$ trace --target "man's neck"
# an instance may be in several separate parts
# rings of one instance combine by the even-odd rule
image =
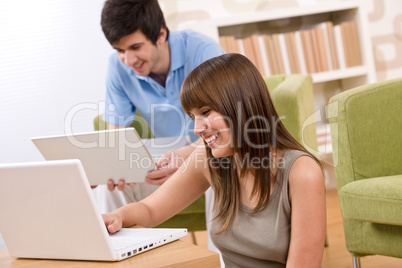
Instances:
[[[167,74],[169,73],[150,73],[149,77],[150,76],[152,78],[158,83],[164,87],[165,87],[167,78]]]
[[[158,83],[164,87],[165,87],[168,73],[169,73],[170,67],[171,58],[170,51],[169,43],[170,42],[166,41],[161,48],[160,59],[160,68],[155,72],[150,71],[152,72],[148,75],[152,78]]]

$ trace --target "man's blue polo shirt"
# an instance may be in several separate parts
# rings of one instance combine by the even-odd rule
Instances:
[[[165,86],[164,87],[148,76],[139,76],[130,68],[118,59],[117,53],[113,53],[109,59],[109,63],[106,82],[106,107],[104,115],[104,120],[109,123],[117,125],[126,126],[130,125],[133,121],[136,110],[140,112],[150,127],[155,137],[162,137],[191,135],[193,142],[196,138],[193,132],[193,125],[189,117],[186,115],[181,106],[180,95],[181,86],[188,73],[203,62],[213,57],[218,56],[224,53],[221,47],[212,39],[201,34],[190,30],[171,32],[168,38],[171,55],[171,63]]]

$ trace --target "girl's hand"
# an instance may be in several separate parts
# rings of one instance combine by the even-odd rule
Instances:
[[[109,233],[115,233],[121,229],[122,227],[122,220],[118,215],[116,211],[113,212],[105,214],[102,215],[103,220],[107,229]]]

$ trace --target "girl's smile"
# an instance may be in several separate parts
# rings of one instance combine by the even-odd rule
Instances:
[[[233,154],[233,149],[231,148],[232,140],[229,125],[226,119],[219,113],[206,106],[196,109],[191,109],[191,116],[195,122],[194,129],[194,133],[202,138],[207,144],[211,148],[213,156],[219,158],[228,156]]]

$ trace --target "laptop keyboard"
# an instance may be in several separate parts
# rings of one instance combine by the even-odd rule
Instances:
[[[118,238],[110,240],[112,241],[113,248],[117,251],[123,250],[130,247],[137,245],[137,244],[142,243],[148,240],[147,238],[129,238],[131,239],[123,238]]]

